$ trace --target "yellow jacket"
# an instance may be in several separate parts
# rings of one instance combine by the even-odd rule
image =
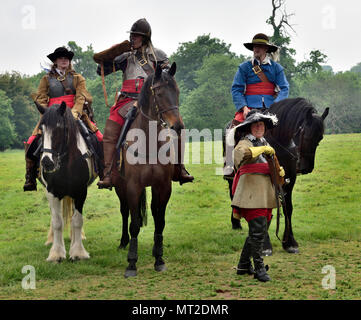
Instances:
[[[74,102],[74,106],[72,108],[72,112],[75,118],[79,118],[83,113],[83,106],[85,102],[92,103],[92,97],[86,88],[86,82],[84,77],[74,71],[73,76],[73,85],[76,91]],[[49,74],[43,76],[40,82],[36,93],[32,94],[33,101],[38,103],[44,107],[48,107],[49,97]],[[37,135],[39,132],[39,122],[33,131],[32,135]]]

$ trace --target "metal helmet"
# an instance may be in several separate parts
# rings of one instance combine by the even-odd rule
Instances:
[[[132,26],[130,31],[130,34],[139,34],[145,36],[149,41],[151,38],[151,29],[150,25],[145,18],[144,18],[136,21]]]

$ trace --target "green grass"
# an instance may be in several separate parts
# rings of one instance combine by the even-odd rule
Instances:
[[[361,263],[360,259],[361,229],[360,223],[361,213],[360,191],[361,187],[361,134],[325,136],[317,151],[315,168],[312,174],[298,177],[293,197],[294,207],[293,224],[295,237],[300,246],[300,253],[296,255],[285,253],[275,235],[275,223],[271,224],[270,232],[274,250],[273,256],[264,258],[270,268],[271,282],[261,283],[249,276],[237,276],[233,268],[237,263],[248,229],[243,219],[243,231],[231,230],[230,217],[230,204],[226,182],[215,171],[221,165],[211,164],[188,164],[187,168],[195,178],[195,183],[180,186],[174,182],[172,196],[167,208],[164,236],[164,257],[169,270],[160,274],[153,270],[152,244],[154,228],[152,217],[148,211],[148,226],[140,230],[139,241],[138,277],[125,280],[123,276],[127,263],[127,250],[117,250],[121,235],[121,216],[119,212],[119,203],[114,191],[98,190],[95,183],[90,188],[84,211],[84,227],[87,239],[83,243],[91,256],[91,260],[74,263],[66,261],[60,264],[50,264],[45,261],[50,248],[44,245],[50,221],[50,212],[43,188],[39,186],[37,192],[23,192],[25,164],[23,151],[8,151],[0,154],[0,299],[193,299],[361,299]],[[326,265],[332,265],[336,270],[336,290],[326,290],[321,287],[322,269]],[[21,272],[24,265],[33,265],[36,271],[36,290],[22,290],[21,283],[24,276]],[[211,143],[206,143],[204,152],[211,152]],[[65,242],[69,250],[69,236],[65,231]],[[220,151],[220,143],[215,145]]]

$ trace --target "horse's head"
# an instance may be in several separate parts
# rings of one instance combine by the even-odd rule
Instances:
[[[157,65],[156,71],[149,80],[149,91],[148,93],[151,111],[160,121],[165,122],[167,126],[179,133],[184,127],[179,111],[179,89],[174,78],[176,71],[176,63],[172,63],[170,70],[163,70],[160,65]]]
[[[43,150],[40,161],[45,173],[51,173],[59,170],[61,161],[68,152],[68,144],[72,139],[76,144],[76,128],[74,120],[70,110],[63,101],[60,105],[52,105],[51,107],[45,108],[36,103],[38,109],[42,116],[39,127],[41,128],[43,137]]]
[[[306,174],[311,173],[314,167],[314,164],[316,149],[319,143],[323,139],[324,129],[324,120],[328,114],[330,108],[326,108],[322,116],[320,116],[310,110],[307,114],[305,119],[303,123],[300,127],[294,139],[298,147],[298,152],[299,156],[297,164],[297,173]]]

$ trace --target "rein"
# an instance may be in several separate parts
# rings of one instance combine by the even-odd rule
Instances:
[[[178,109],[178,106],[172,106],[166,109],[160,111],[157,101],[155,93],[155,89],[168,85],[169,82],[167,81],[160,83],[154,85],[154,77],[152,80],[152,84],[150,88],[154,102],[155,109],[158,119],[153,119],[144,113],[142,106],[140,106],[140,110],[142,115],[146,118],[151,121],[157,121],[157,123],[160,123],[162,127],[167,128],[168,126],[167,124],[162,117],[162,114],[169,111],[173,110]]]
[[[302,147],[304,136],[305,127],[304,122],[297,130],[293,135],[291,139],[292,140],[294,141],[294,138],[299,134],[300,134],[300,138],[298,142],[298,144],[296,144],[297,148],[297,154],[295,155],[289,151],[289,149],[285,147],[281,144],[275,139],[273,138],[274,143],[279,147],[282,149],[291,156],[291,160],[296,160],[298,161],[302,155],[305,155],[309,153],[303,153],[302,151]]]

